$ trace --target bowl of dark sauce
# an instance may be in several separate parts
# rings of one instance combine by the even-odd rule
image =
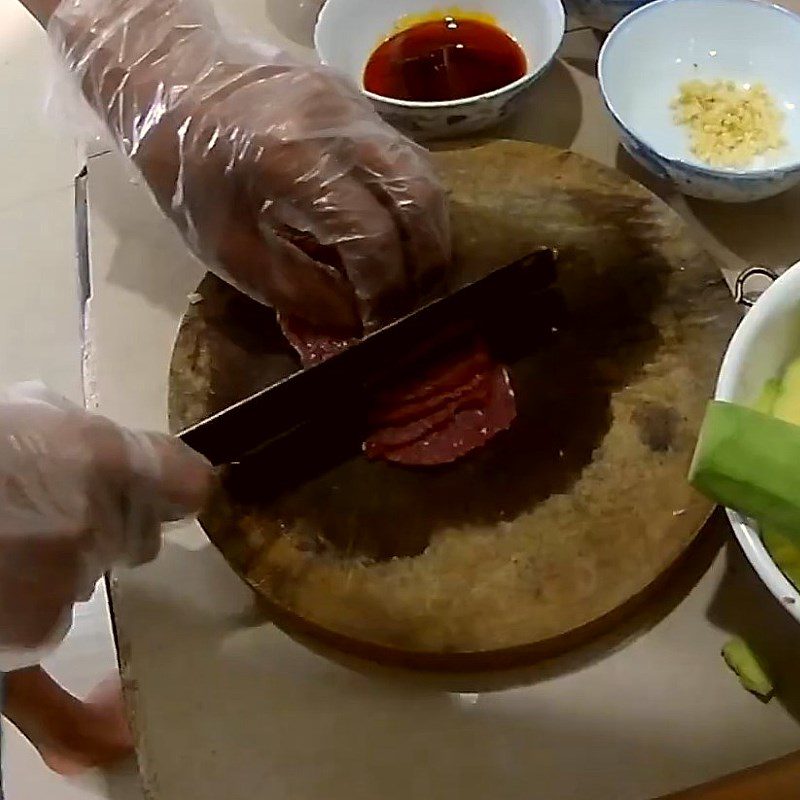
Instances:
[[[565,18],[561,0],[478,0],[460,7],[437,7],[424,0],[400,0],[394,3],[378,3],[373,0],[327,0],[319,15],[315,31],[315,45],[321,61],[353,79],[388,121],[418,139],[447,138],[470,134],[497,124],[516,109],[527,91],[552,62],[564,36]]]

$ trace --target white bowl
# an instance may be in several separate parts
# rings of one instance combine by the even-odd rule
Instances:
[[[561,0],[467,0],[458,5],[459,12],[478,12],[491,15],[502,29],[516,40],[526,55],[529,68],[524,76],[505,87],[470,98],[437,102],[417,102],[393,99],[366,91],[363,86],[363,72],[368,59],[379,44],[395,31],[398,23],[406,16],[425,14],[440,8],[445,17],[448,4],[438,5],[430,0],[396,0],[392,2],[377,0],[327,0],[318,17],[314,37],[316,50],[322,62],[349,76],[373,102],[387,121],[421,140],[466,135],[496,124],[512,112],[525,92],[550,64],[564,36],[565,15]]]
[[[763,293],[749,311],[731,339],[721,366],[715,394],[716,399],[752,406],[767,380],[780,376],[789,362],[800,353],[800,261],[788,270]],[[800,621],[800,594],[774,563],[760,537],[755,523],[735,511],[728,509],[727,513],[735,535],[748,559],[771,592],[792,615]]]
[[[673,181],[683,193],[708,199],[743,202],[774,196],[800,181],[800,17],[782,8],[755,0],[656,0],[630,13],[611,31],[601,50],[598,63],[598,76],[603,100],[618,128],[623,144],[633,157],[657,175]],[[679,93],[679,84],[695,77],[703,80],[730,79],[739,83],[762,82],[784,114],[784,133],[788,146],[757,157],[751,168],[736,170],[709,167],[690,152],[688,131],[674,122],[670,103]]]

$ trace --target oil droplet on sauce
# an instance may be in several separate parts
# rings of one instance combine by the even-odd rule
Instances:
[[[522,77],[527,72],[527,59],[521,48],[511,36],[497,26],[482,20],[447,15],[436,19],[418,22],[392,35],[375,50],[367,62],[364,73],[364,87],[370,92],[395,99],[427,102],[452,100],[476,96],[505,86]]]

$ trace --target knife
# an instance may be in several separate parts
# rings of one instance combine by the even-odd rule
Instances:
[[[508,304],[530,299],[531,295],[545,291],[556,279],[556,254],[554,250],[541,248],[420,308],[372,333],[328,359],[295,373],[182,431],[179,436],[185,443],[217,465],[236,462],[290,435],[322,414],[338,408],[350,410],[362,404],[371,387],[388,376],[413,353],[442,337],[442,332],[489,328],[506,316]]]

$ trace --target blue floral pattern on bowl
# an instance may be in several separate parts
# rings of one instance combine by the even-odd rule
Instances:
[[[500,94],[490,98],[484,97],[473,103],[464,103],[457,106],[434,106],[426,108],[422,106],[404,107],[374,97],[372,101],[379,113],[392,125],[419,141],[427,141],[444,138],[454,138],[470,135],[495,126],[513,114],[529,91],[536,79],[549,66],[549,62],[543,69],[513,91]]]
[[[795,183],[800,182],[800,166],[789,169],[747,173],[714,171],[683,161],[669,159],[659,154],[626,128],[606,104],[618,131],[621,143],[627,152],[641,165],[660,178],[673,182],[683,194],[703,199],[727,202],[752,202],[776,195]]]

